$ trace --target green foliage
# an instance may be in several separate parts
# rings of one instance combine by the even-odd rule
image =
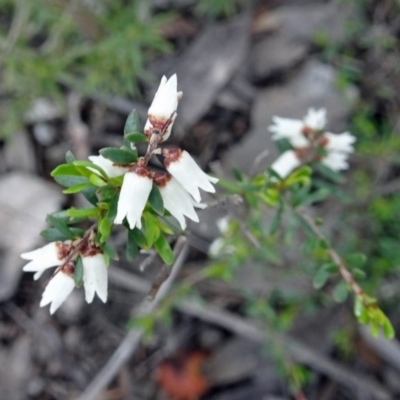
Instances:
[[[22,122],[21,117],[30,105],[31,101],[40,97],[52,98],[63,109],[62,84],[73,88],[84,94],[99,93],[110,93],[122,95],[138,93],[138,79],[150,79],[144,65],[155,56],[171,51],[172,47],[161,35],[161,27],[171,20],[171,14],[161,13],[153,14],[150,2],[143,0],[134,0],[127,2],[120,0],[106,1],[89,6],[82,2],[67,2],[47,0],[39,0],[24,2],[1,0],[0,5],[0,14],[5,17],[0,28],[0,68],[2,72],[3,92],[11,96],[8,104],[2,103],[3,119],[0,136],[10,135]],[[18,21],[10,35],[13,20]]]

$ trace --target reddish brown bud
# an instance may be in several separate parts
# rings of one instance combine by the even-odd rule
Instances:
[[[154,172],[153,175],[153,180],[157,186],[164,187],[172,178],[169,174],[163,173]]]

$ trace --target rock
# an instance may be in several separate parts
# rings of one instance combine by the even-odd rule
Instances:
[[[13,294],[22,272],[21,268],[24,263],[20,257],[20,253],[33,249],[41,245],[39,233],[46,227],[45,219],[47,214],[57,211],[61,207],[62,195],[56,186],[32,175],[15,171],[3,177],[0,181],[0,224],[2,228],[0,232],[0,251],[2,255],[0,273],[0,302],[9,299]]]
[[[348,88],[345,93],[339,93],[335,84],[337,75],[333,67],[311,58],[290,81],[282,87],[269,87],[260,91],[256,97],[251,118],[252,131],[246,135],[243,141],[232,147],[223,157],[223,162],[226,170],[230,170],[234,165],[248,174],[253,168],[254,161],[259,154],[266,150],[270,151],[260,164],[260,169],[269,165],[276,159],[278,153],[268,131],[268,127],[272,122],[272,117],[276,115],[291,118],[303,118],[309,107],[326,108],[328,120],[327,129],[337,133],[346,128],[346,121],[351,109],[351,105],[358,96],[356,88]]]
[[[304,4],[288,5],[277,8],[274,12],[266,12],[264,18],[268,21],[274,21],[274,32],[256,42],[251,52],[251,73],[254,80],[261,81],[268,79],[277,72],[284,72],[297,64],[306,57],[311,44],[319,33],[333,42],[341,41],[346,30],[346,22],[353,14],[353,6],[336,1],[323,4]]]
[[[292,39],[278,33],[276,33],[259,40],[253,47],[250,58],[251,74],[252,78],[256,81],[261,81],[267,79],[278,72],[281,73],[296,65],[307,56],[308,45],[297,43]]]
[[[5,147],[4,152],[4,160],[5,166],[7,170],[22,170],[28,172],[34,172],[36,169],[36,163],[35,154],[32,142],[29,137],[27,132],[24,130],[16,131],[10,138]]]
[[[209,109],[220,91],[231,79],[233,75],[240,67],[247,52],[249,35],[250,13],[246,12],[234,19],[224,23],[212,24],[202,32],[188,50],[179,57],[170,70],[159,71],[169,76],[176,72],[178,76],[178,89],[183,91],[183,98],[178,107],[178,117],[174,126],[175,137],[182,138],[186,130],[195,124]]]

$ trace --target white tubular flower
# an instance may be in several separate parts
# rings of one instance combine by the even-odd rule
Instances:
[[[170,176],[165,174],[160,174],[154,178],[154,181],[157,185],[160,191],[164,203],[164,207],[178,220],[183,231],[186,227],[185,216],[194,221],[199,222],[198,216],[194,208],[194,201],[190,195],[177,180]]]
[[[322,159],[321,163],[333,170],[336,171],[347,169],[349,165],[347,161],[348,155],[347,153],[339,152],[334,152],[330,151],[332,152],[328,152],[327,156]]]
[[[274,170],[282,179],[285,179],[293,170],[301,165],[301,162],[294,151],[287,151],[282,154],[279,157],[271,166],[270,168]]]
[[[31,261],[23,267],[23,271],[28,272],[36,272],[34,275],[34,280],[39,279],[45,270],[52,267],[59,266],[63,263],[68,256],[71,250],[71,244],[70,240],[65,242],[53,242],[46,245],[38,249],[28,252],[21,254],[21,258]]]
[[[203,172],[188,152],[175,148],[173,149],[163,149],[164,160],[164,164],[169,173],[182,185],[184,189],[192,195],[196,202],[200,202],[201,200],[199,189],[209,192],[214,193],[215,189],[212,184],[218,183],[218,179],[210,176]]]
[[[96,292],[101,301],[102,300],[104,304],[107,300],[107,292],[108,284],[107,267],[103,253],[99,253],[92,255],[82,255],[83,271],[83,281],[85,292],[85,299],[87,303],[92,303]]]
[[[356,138],[348,132],[346,132],[341,134],[325,133],[324,138],[328,141],[325,147],[328,152],[332,151],[348,153],[352,153],[354,150],[353,144],[356,140]]]
[[[150,137],[152,133],[152,128],[161,131],[162,135],[160,142],[167,140],[170,135],[172,128],[172,126],[177,114],[176,112],[178,104],[178,101],[182,94],[181,92],[177,92],[177,77],[175,73],[168,80],[164,75],[162,78],[158,89],[151,105],[148,111],[148,119],[145,125],[144,131],[147,136]]]
[[[304,127],[303,121],[294,119],[284,118],[273,116],[273,125],[269,126],[269,131],[273,133],[272,139],[275,140],[286,139],[290,142],[293,147],[301,147],[308,146],[309,142],[307,138],[303,135],[302,130]]]
[[[72,292],[75,286],[74,280],[72,276],[67,273],[63,271],[59,271],[50,281],[44,290],[40,304],[40,308],[50,304],[50,314],[54,313]]]
[[[309,108],[308,112],[303,121],[303,123],[305,127],[310,128],[314,130],[320,131],[325,128],[326,122],[326,110],[324,109],[315,110],[314,108]]]
[[[119,197],[117,208],[117,215],[114,221],[115,224],[122,224],[125,217],[126,217],[130,227],[133,230],[136,226],[141,229],[141,217],[150,193],[152,189],[152,185],[153,181],[150,177],[149,172],[145,167],[138,167],[135,171],[129,172],[125,174]]]
[[[113,178],[125,174],[129,170],[128,168],[116,165],[110,160],[109,160],[101,155],[97,156],[90,156],[88,157],[91,162],[101,168],[102,168],[109,178]],[[99,175],[99,171],[93,168],[88,167],[90,170]]]

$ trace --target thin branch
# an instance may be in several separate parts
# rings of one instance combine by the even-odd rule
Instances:
[[[347,268],[343,260],[335,250],[330,246],[328,248],[328,253],[332,261],[339,267],[339,271],[342,277],[351,287],[354,293],[358,296],[364,297],[364,292],[356,281],[351,273]],[[300,215],[319,239],[327,242],[326,238],[317,225],[311,216],[301,210],[297,210],[298,215]]]
[[[140,343],[143,333],[143,329],[132,329],[127,334],[112,356],[77,400],[95,400],[99,399],[101,393],[110,383],[116,375],[122,366],[134,352]],[[150,301],[146,298],[141,304],[139,308],[139,315],[143,316],[152,313],[157,307],[163,298],[168,294],[175,279],[186,259],[189,246],[185,242],[172,268],[170,276],[162,285],[158,291],[153,301]]]

